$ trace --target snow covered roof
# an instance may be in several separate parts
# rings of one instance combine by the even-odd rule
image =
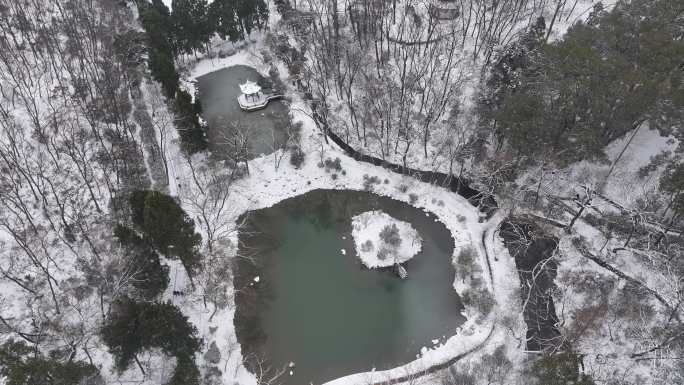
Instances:
[[[253,82],[249,80],[248,79],[245,83],[240,85],[240,88],[242,93],[247,95],[254,94],[258,93],[261,89],[261,87],[255,82]]]

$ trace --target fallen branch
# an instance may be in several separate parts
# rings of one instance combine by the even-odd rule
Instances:
[[[599,257],[594,255],[588,251],[581,240],[577,238],[573,240],[573,244],[578,251],[586,258],[591,260],[598,265],[608,270],[619,277],[645,290],[651,294],[669,310],[673,310],[672,306],[659,294],[640,281],[627,275],[611,265]],[[679,314],[673,313],[678,322],[681,322]]]

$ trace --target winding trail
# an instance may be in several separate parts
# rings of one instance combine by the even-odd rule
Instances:
[[[491,337],[494,333],[496,327],[492,326],[484,340],[479,344],[466,351],[455,356],[443,363],[432,366],[413,374],[409,374],[389,380],[374,382],[369,385],[388,385],[397,384],[418,379],[419,378],[438,372],[438,371],[446,369],[458,361],[470,354],[477,351],[486,345]]]

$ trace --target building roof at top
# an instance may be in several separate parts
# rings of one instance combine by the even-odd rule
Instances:
[[[241,92],[248,95],[250,94],[254,94],[258,93],[261,89],[261,87],[255,82],[253,82],[249,80],[248,79],[245,83],[240,85]]]

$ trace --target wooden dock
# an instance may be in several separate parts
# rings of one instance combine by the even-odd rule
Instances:
[[[242,110],[247,111],[254,111],[262,109],[266,107],[271,100],[275,100],[283,98],[285,96],[282,94],[273,93],[269,94],[261,94],[259,98],[255,100],[247,100],[242,94],[238,98],[238,102]]]

